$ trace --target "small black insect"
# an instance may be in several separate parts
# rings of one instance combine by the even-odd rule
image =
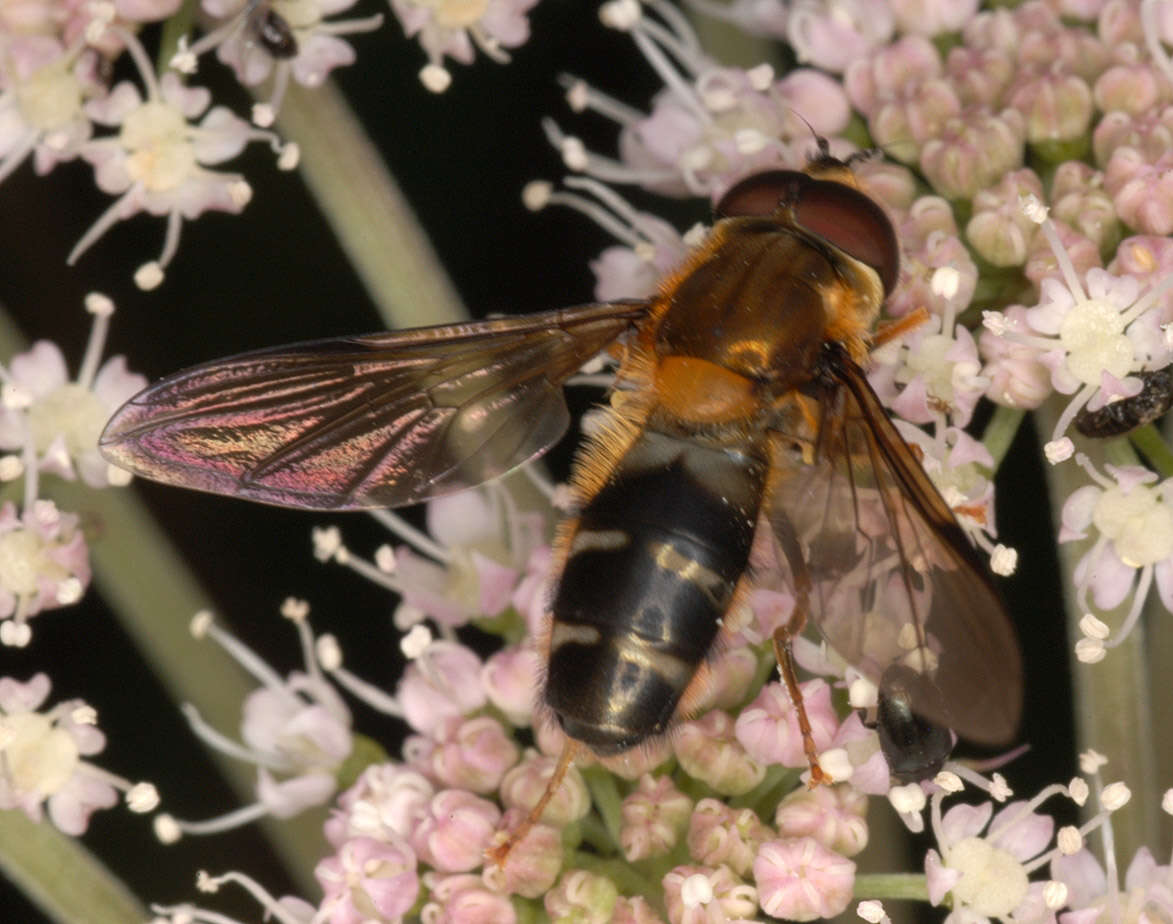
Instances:
[[[291,59],[299,54],[299,45],[292,27],[286,18],[276,11],[268,4],[263,3],[258,5],[251,18],[250,23],[258,42],[274,59]]]
[[[1173,364],[1161,369],[1137,373],[1143,384],[1140,392],[1135,396],[1114,401],[1095,411],[1083,410],[1077,414],[1074,423],[1078,432],[1085,436],[1096,438],[1106,438],[1118,436],[1157,420],[1173,407]]]

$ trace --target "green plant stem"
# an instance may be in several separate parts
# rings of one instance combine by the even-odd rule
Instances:
[[[389,329],[454,322],[468,318],[465,309],[414,214],[368,135],[332,81],[310,91],[291,82],[277,123],[282,134],[300,145],[300,172]]]
[[[615,848],[618,849],[622,824],[622,798],[615,778],[609,771],[597,766],[585,768],[581,771],[591,795],[593,804],[599,813]]]
[[[0,812],[0,870],[34,904],[48,917],[63,924],[121,924],[148,920],[148,912],[119,879],[82,846],[78,840],[61,833],[47,820],[35,824],[17,809]],[[15,920],[9,915],[3,915],[4,920]]]
[[[925,875],[916,873],[866,873],[855,876],[853,896],[860,899],[897,900],[910,900],[929,901]]]
[[[1173,453],[1156,426],[1152,424],[1148,424],[1133,431],[1129,435],[1129,439],[1133,447],[1143,455],[1163,478],[1173,477]]]
[[[1147,657],[1147,628],[1142,622],[1097,665],[1082,664],[1074,655],[1074,642],[1082,636],[1078,624],[1084,614],[1075,597],[1074,570],[1090,546],[1090,540],[1059,544],[1058,550],[1063,578],[1063,599],[1026,616],[1028,620],[1061,618],[1060,606],[1065,610],[1074,693],[1073,702],[1079,751],[1093,747],[1111,760],[1104,772],[1108,780],[1125,780],[1133,793],[1129,804],[1112,815],[1117,857],[1129,858],[1139,846],[1159,842],[1161,789],[1157,778],[1152,715],[1152,678]],[[1045,468],[1056,531],[1064,502],[1076,489],[1089,483],[1087,474],[1072,460]],[[1106,442],[1081,438],[1077,433],[1069,433],[1079,452],[1083,452],[1101,472],[1108,461],[1123,462],[1135,457],[1125,440]],[[1063,403],[1053,398],[1037,411],[1039,433],[1052,433]],[[1095,613],[1113,628],[1119,626],[1132,602],[1130,595],[1118,609]],[[1097,806],[1090,801],[1084,812],[1096,812]]]

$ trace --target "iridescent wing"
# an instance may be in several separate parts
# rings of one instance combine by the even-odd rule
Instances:
[[[836,384],[824,398],[818,436],[802,450],[797,442],[782,457],[769,515],[800,599],[830,645],[849,663],[878,685],[889,666],[906,665],[933,678],[910,703],[915,712],[980,744],[1004,744],[1016,731],[1022,706],[1021,662],[1014,634],[997,591],[948,506],[890,420],[859,367],[844,357],[829,370]]]
[[[108,460],[152,480],[284,506],[323,509],[356,509],[405,505],[478,484],[504,473],[543,452],[563,435],[570,421],[561,386],[580,367],[623,334],[648,309],[644,302],[591,305],[524,316],[298,344],[215,361],[169,376],[132,398],[108,423],[99,444]]]

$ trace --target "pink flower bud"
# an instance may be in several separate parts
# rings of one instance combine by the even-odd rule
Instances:
[[[921,149],[920,166],[935,191],[949,199],[968,199],[981,189],[988,188],[1006,173],[1020,167],[1023,163],[1025,128],[1025,119],[1017,110],[1008,109],[996,114],[971,108],[950,119],[943,120],[940,127]]]
[[[779,764],[790,767],[805,767],[808,761],[794,708],[784,684],[776,682],[765,685],[759,694],[739,715],[736,724],[736,738],[752,758],[763,764]],[[831,704],[830,689],[824,680],[815,679],[801,684],[800,689],[810,723],[816,752],[820,752],[829,747],[838,726],[838,718]]]
[[[716,799],[703,799],[697,806],[690,819],[687,839],[690,857],[706,867],[727,866],[743,877],[750,871],[754,859],[761,844],[773,837],[774,833],[748,808],[735,810]]]
[[[867,811],[867,797],[847,784],[820,786],[814,789],[800,788],[787,795],[779,805],[775,815],[775,824],[780,835],[787,838],[811,837],[827,848],[844,856],[852,856],[862,851],[868,842]]]
[[[538,689],[541,661],[539,654],[531,646],[515,645],[498,651],[489,658],[482,671],[481,683],[491,703],[503,712],[508,721],[516,726],[529,726],[535,703],[538,699]]]
[[[521,762],[507,773],[500,787],[500,799],[507,808],[521,808],[527,812],[535,806],[545,791],[556,767],[556,760],[530,751]],[[584,781],[577,767],[571,766],[541,816],[542,822],[557,828],[561,828],[584,817],[590,810],[591,800]]]
[[[645,775],[640,780],[638,788],[624,799],[622,806],[623,824],[620,835],[620,842],[627,860],[631,862],[648,857],[664,854],[673,848],[687,829],[693,806],[691,800],[674,786],[670,777]]]
[[[836,916],[845,911],[851,900],[856,866],[853,862],[829,850],[810,837],[770,841],[763,845],[753,865],[753,875],[758,888],[761,908],[772,917],[801,922]]]
[[[440,924],[514,924],[517,920],[516,912],[508,898],[485,887],[479,877],[471,874],[459,874],[443,877],[434,877],[430,883],[431,901],[425,906],[420,918]]]
[[[479,682],[481,661],[470,649],[452,642],[438,641],[431,644],[420,657],[408,664],[398,688],[397,697],[404,713],[405,720],[417,731],[430,735],[447,718],[464,715],[483,707],[486,701],[485,691]]]
[[[582,870],[567,870],[554,889],[546,893],[544,900],[545,909],[553,921],[573,920],[578,924],[608,924],[619,896],[617,887],[608,878]]]
[[[445,786],[455,789],[463,789],[487,795],[496,790],[507,770],[516,763],[520,755],[518,746],[497,720],[489,716],[477,716],[470,719],[454,718],[447,720],[438,730],[440,740],[431,755],[431,766],[436,778]]]
[[[673,749],[682,767],[690,776],[705,783],[722,795],[739,795],[747,792],[761,782],[765,774],[765,764],[749,756],[734,734],[734,722],[728,714],[719,710],[713,710],[698,719],[684,722],[679,727],[673,739]]]
[[[481,865],[484,852],[497,827],[501,813],[494,804],[471,793],[459,790],[443,790],[431,800],[428,814],[411,835],[411,842],[422,860],[442,872],[467,872]]]
[[[1124,147],[1114,151],[1105,171],[1105,188],[1112,196],[1117,213],[1126,224],[1144,234],[1165,235],[1173,233],[1173,153],[1167,152],[1155,160],[1147,160],[1135,149]]]
[[[527,898],[539,898],[553,886],[563,866],[563,849],[560,831],[548,825],[535,824],[521,841],[514,845],[507,856],[504,866],[492,865],[486,868],[483,875],[485,881],[494,891],[521,895]],[[519,828],[528,813],[522,809],[510,809],[503,816],[496,841]]]
[[[326,838],[337,848],[347,839],[361,835],[389,841],[392,835],[407,838],[427,812],[429,803],[435,792],[433,785],[422,775],[401,765],[389,762],[369,766],[361,775],[356,783],[338,797],[337,807],[325,824]]]
[[[416,857],[407,843],[396,837],[391,843],[358,836],[344,843],[336,855],[322,861],[315,867],[315,874],[325,894],[319,910],[326,913],[320,919],[331,924],[352,924],[369,919],[373,914],[386,920],[398,920],[413,907],[419,892]]]
[[[679,866],[670,871],[663,879],[664,898],[671,924],[716,924],[732,920],[750,918],[756,913],[758,907],[756,889],[738,877],[727,867],[712,868],[693,866]]]
[[[621,897],[616,904],[612,913],[611,924],[664,924],[663,920],[657,915],[647,900],[641,897]]]

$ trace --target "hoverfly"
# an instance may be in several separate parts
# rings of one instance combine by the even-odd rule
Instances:
[[[777,169],[741,180],[720,200],[710,236],[650,299],[591,305],[530,315],[287,346],[216,361],[167,377],[128,402],[109,423],[100,443],[109,460],[151,479],[283,506],[343,510],[411,504],[496,478],[545,451],[566,432],[570,419],[561,386],[586,362],[609,348],[622,354],[606,422],[581,451],[570,480],[577,506],[556,540],[559,579],[551,597],[543,702],[568,736],[560,773],[580,746],[600,756],[621,754],[663,733],[697,699],[726,614],[742,602],[751,584],[750,554],[755,542],[770,542],[797,598],[793,619],[773,637],[779,663],[789,668],[789,641],[810,616],[839,655],[878,685],[894,665],[925,675],[927,682],[900,685],[899,708],[983,744],[1004,744],[1016,730],[1022,699],[1019,651],[998,594],[953,514],[887,416],[865,376],[870,330],[897,277],[899,248],[882,208],[857,188],[851,169],[824,148],[804,172]],[[822,778],[792,669],[783,671],[805,728],[813,780]]]

